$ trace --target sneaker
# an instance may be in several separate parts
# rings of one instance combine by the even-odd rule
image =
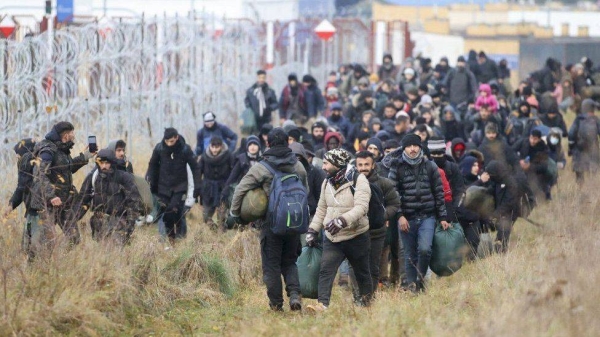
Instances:
[[[293,311],[298,311],[302,310],[301,298],[297,295],[292,295],[290,298],[290,309]]]
[[[315,305],[309,305],[305,308],[309,311],[316,313],[323,312],[327,310],[329,308],[323,304],[319,302]]]

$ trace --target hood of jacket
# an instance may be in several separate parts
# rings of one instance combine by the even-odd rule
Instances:
[[[491,86],[488,84],[483,83],[485,84],[480,84],[479,89],[480,93],[481,91],[485,92],[488,96],[488,97],[492,95],[492,94]]]
[[[286,168],[292,168],[296,164],[298,160],[295,154],[287,147],[275,147],[271,148],[263,154],[263,160],[274,167],[280,170]]]
[[[217,160],[227,155],[229,150],[228,146],[224,141],[222,147],[222,148],[218,155],[216,156],[213,155],[210,150],[210,147],[206,149],[205,148],[205,153],[206,157],[214,160]]]

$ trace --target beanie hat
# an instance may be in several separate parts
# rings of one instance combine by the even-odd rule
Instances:
[[[177,136],[178,136],[178,131],[174,128],[170,127],[165,129],[163,139],[166,140],[173,138]]]
[[[421,148],[423,147],[422,142],[420,136],[417,135],[413,133],[406,135],[402,140],[402,147],[405,148],[409,146],[414,145],[418,146]]]
[[[461,57],[460,55],[457,59],[457,62],[466,62],[465,58],[463,58],[465,57],[461,55]]]
[[[387,140],[384,144],[384,151],[388,149],[396,149],[400,147],[400,143],[395,139],[389,139],[391,140]]]
[[[428,148],[431,153],[441,153],[439,152],[445,153],[446,149],[446,145],[443,139],[430,139],[428,142]]]
[[[390,139],[391,137],[389,132],[384,130],[381,130],[377,132],[375,136],[377,138],[383,142],[384,142]]]
[[[303,140],[301,143],[303,146],[308,156],[315,157],[314,147],[311,141],[307,140]]]
[[[203,116],[204,122],[214,122],[216,119],[216,117],[214,113],[210,111],[207,111]]]
[[[581,113],[584,114],[594,112],[595,108],[598,108],[600,105],[592,99],[586,98],[588,99],[584,99],[581,104]]]
[[[329,131],[331,132],[327,132],[324,138],[324,144],[327,145],[327,144],[331,138],[336,138],[341,146],[343,142],[343,135],[342,137],[341,133],[337,132]]]
[[[283,147],[287,146],[288,142],[288,134],[283,130],[285,129],[277,127],[270,131],[268,135],[268,139],[269,147],[276,147],[278,146]]]
[[[74,129],[74,125],[69,122],[63,121],[58,123],[53,126],[54,131],[60,135],[64,132],[67,131],[73,131]]]
[[[304,147],[299,143],[297,142],[295,142],[288,145],[288,146],[292,151],[293,154],[301,156],[304,160],[308,161],[307,154]]]
[[[425,104],[431,104],[433,101],[431,96],[427,94],[426,94],[421,97],[420,103]]]
[[[349,163],[351,159],[351,154],[347,151],[343,149],[339,148],[338,149],[328,150],[330,151],[326,152],[323,159],[326,160],[338,168],[342,168],[346,167]]]
[[[29,152],[33,152],[36,143],[35,142],[32,138],[25,138],[20,141],[14,146],[14,150],[17,155],[22,156],[27,153]]]
[[[311,128],[311,131],[314,131],[315,128],[320,128],[325,131],[327,130],[327,126],[324,122],[318,121],[314,123]]]
[[[382,141],[378,138],[372,137],[374,138],[369,138],[367,142],[367,148],[371,145],[375,145],[378,149],[380,153],[383,153],[383,145]]]
[[[260,131],[260,135],[267,135],[272,129],[273,131],[273,126],[270,124],[265,124],[261,127]]]
[[[295,81],[297,82],[298,80],[297,75],[294,73],[290,73],[288,76],[288,82],[291,81]]]
[[[296,140],[296,141],[300,141],[301,139],[301,131],[297,127],[293,127],[295,128],[292,128],[287,132],[289,137],[290,137]]]
[[[533,129],[530,134],[531,136],[535,137],[540,138],[542,137],[542,133],[541,130],[537,129]]]
[[[333,102],[330,107],[331,110],[342,110],[342,105],[338,102]]]
[[[485,133],[498,133],[498,128],[497,124],[492,122],[488,122],[485,127]]]
[[[108,162],[112,163],[116,162],[116,156],[114,151],[107,149],[101,149],[98,153],[96,157],[96,162]]]
[[[428,86],[426,84],[423,84],[419,85],[418,89],[425,92],[428,92],[429,90]]]
[[[260,149],[260,141],[258,137],[254,135],[250,135],[246,140],[246,148],[250,147],[249,146],[249,145],[254,144],[258,146]]]
[[[296,128],[296,125],[294,121],[290,120],[286,120],[281,126],[286,133],[288,133],[291,129]]]
[[[470,156],[466,156],[460,163],[459,165],[461,172],[462,175],[465,176],[471,173],[471,170],[473,166],[477,161],[476,157]]]
[[[371,119],[370,124],[373,125],[377,124],[381,125],[381,121],[380,118],[376,117],[375,117]]]

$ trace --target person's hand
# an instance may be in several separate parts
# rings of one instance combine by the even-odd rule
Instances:
[[[440,221],[441,227],[442,225],[443,230],[446,230],[451,227],[451,224],[446,221]]]
[[[563,162],[559,162],[558,164],[557,162],[557,168],[562,169],[564,169],[565,165]]]
[[[230,212],[230,213],[225,223],[226,224],[228,229],[232,229],[233,228],[237,225],[243,225],[247,224],[241,219],[241,217]]]
[[[487,183],[490,179],[490,177],[489,173],[485,172],[481,174],[480,179],[483,183]]]
[[[62,205],[62,201],[61,201],[60,197],[56,197],[50,200],[50,201],[52,205],[52,206],[57,207],[61,206]]]
[[[281,118],[280,121],[280,125],[283,125],[285,123],[286,119],[285,118]]]
[[[520,165],[523,170],[528,170],[530,166],[530,163],[529,163],[524,160],[520,160]]]
[[[408,232],[409,230],[409,223],[407,219],[403,216],[399,218],[398,223],[400,230],[404,232]]]
[[[389,221],[386,221],[385,223],[385,227],[388,228],[389,228]]]
[[[311,228],[309,228],[307,233],[306,236],[306,240],[307,246],[312,247],[316,247],[318,244],[317,240],[318,236],[318,232]]]
[[[335,219],[334,219],[328,223],[325,229],[332,235],[333,235],[337,234],[340,230],[347,227],[347,223],[345,219],[343,217],[339,217]]]

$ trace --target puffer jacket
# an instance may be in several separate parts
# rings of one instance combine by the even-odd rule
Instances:
[[[88,157],[82,153],[78,156],[74,158],[71,157],[71,145],[62,143],[59,135],[53,128],[45,137],[45,139],[37,143],[34,149],[34,156],[40,158],[38,165],[34,166],[34,178],[32,194],[31,208],[35,210],[43,210],[54,197],[59,197],[63,203],[73,200],[77,195],[77,191],[73,184],[73,174],[83,167],[88,163]]]
[[[166,196],[170,196],[175,193],[186,192],[188,189],[188,182],[187,165],[194,174],[194,188],[200,187],[199,175],[197,174],[198,164],[189,145],[187,145],[183,137],[179,134],[179,139],[173,147],[169,147],[165,145],[164,140],[157,144],[153,151],[149,164],[147,175],[148,180],[153,194],[158,194]]]
[[[421,164],[414,168],[407,163],[400,157],[395,165],[396,169],[390,175],[390,179],[396,181],[396,185],[401,198],[401,206],[398,212],[398,216],[404,216],[409,220],[419,216],[424,216],[426,217],[435,216],[438,221],[444,221],[448,218],[444,200],[444,190],[438,168],[435,163],[424,158]]]
[[[82,187],[82,204],[86,210],[91,206],[93,211],[116,216],[126,216],[132,218],[136,217],[142,211],[141,197],[132,174],[118,169],[114,169],[109,173],[104,173],[97,170],[91,172],[86,178]]]
[[[337,234],[333,235],[325,231],[327,238],[333,243],[346,241],[366,232],[369,230],[369,221],[367,215],[371,193],[370,185],[366,177],[362,174],[358,177],[353,195],[352,188],[353,181],[351,180],[343,184],[336,190],[329,182],[329,180],[325,180],[322,186],[320,198],[315,215],[309,227],[318,232],[322,230],[325,224],[338,217],[343,217],[349,226],[340,230]]]

